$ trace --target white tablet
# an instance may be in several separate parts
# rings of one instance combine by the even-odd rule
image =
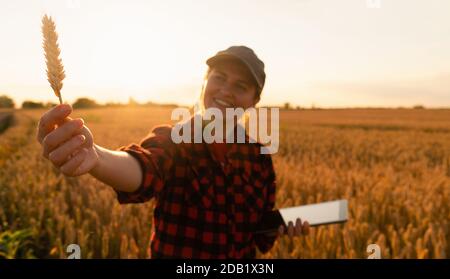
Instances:
[[[347,221],[347,200],[339,200],[333,201],[320,203],[301,206],[285,208],[279,210],[282,217],[286,225],[291,221],[295,224],[296,218],[301,218],[302,222],[307,220],[310,226],[327,225],[325,224],[341,223]]]
[[[281,224],[287,226],[291,220],[295,226],[296,219],[301,218],[302,222],[307,221],[311,226],[315,226],[347,222],[348,216],[348,204],[347,200],[338,200],[334,201],[306,205],[279,209],[266,214],[263,217],[261,222],[256,232],[261,233],[270,232],[278,229]]]

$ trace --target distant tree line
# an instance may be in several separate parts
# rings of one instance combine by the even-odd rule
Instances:
[[[94,99],[83,97],[79,98],[72,104],[73,108],[80,109],[88,108],[109,107],[124,107],[126,106],[131,107],[148,106],[171,107],[177,107],[177,104],[160,104],[152,102],[140,103],[136,101],[130,97],[128,103],[110,102],[103,104],[98,104]],[[22,102],[21,108],[25,109],[29,109],[50,108],[57,105],[57,103],[49,102],[45,103],[28,100],[24,100],[26,101]],[[14,108],[15,106],[13,99],[5,95],[0,95],[0,108]],[[288,101],[281,106],[277,106],[281,109],[286,110],[297,110],[306,109],[306,107],[292,106]],[[427,109],[422,105],[416,105],[411,108],[416,109]],[[314,110],[321,109],[312,104],[310,109]],[[402,109],[404,107],[398,107],[398,109]]]
[[[130,106],[134,107],[143,106],[153,106],[174,107],[178,106],[174,104],[160,104],[152,102],[140,103],[131,98],[130,97],[128,103],[110,102],[105,103],[107,104],[98,104],[94,99],[83,97],[79,98],[72,104],[73,108],[80,109],[88,108],[109,107],[123,107]],[[49,102],[41,102],[29,100],[24,100],[21,105],[21,108],[26,109],[35,109],[50,108],[57,105],[57,103]],[[0,98],[0,108],[14,108],[15,106],[14,100],[8,96],[2,95]]]
[[[15,105],[13,100],[7,96],[6,95],[2,95],[1,97],[0,95],[0,108],[14,108]]]

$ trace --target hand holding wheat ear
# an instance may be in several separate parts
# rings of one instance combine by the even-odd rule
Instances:
[[[58,35],[55,29],[55,24],[51,17],[45,15],[42,20],[42,31],[44,39],[43,43],[43,47],[45,52],[47,71],[48,80],[55,94],[59,99],[60,104],[62,104],[61,91],[63,84],[62,82],[65,77],[64,67],[63,66],[62,61],[59,57],[60,51],[57,40],[58,40]]]

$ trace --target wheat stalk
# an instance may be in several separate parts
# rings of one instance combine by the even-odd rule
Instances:
[[[60,104],[62,104],[61,91],[63,84],[62,82],[65,77],[64,67],[63,66],[62,61],[59,57],[60,51],[57,40],[58,40],[58,35],[55,29],[55,24],[51,17],[45,15],[42,20],[42,31],[44,39],[43,43],[43,47],[45,52],[47,71],[48,80],[55,94],[59,99]]]

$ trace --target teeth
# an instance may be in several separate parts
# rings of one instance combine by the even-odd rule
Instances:
[[[232,105],[224,101],[219,99],[215,99],[216,103],[217,103],[222,106],[229,107]]]

